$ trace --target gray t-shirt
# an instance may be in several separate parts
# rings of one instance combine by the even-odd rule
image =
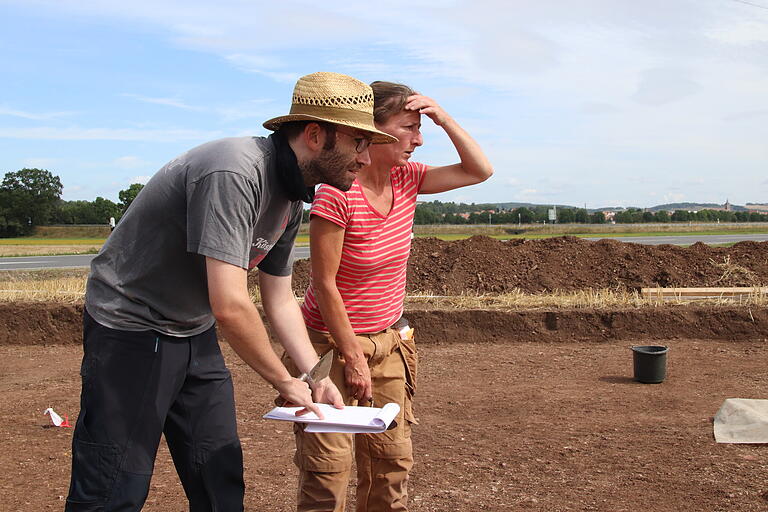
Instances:
[[[125,330],[155,330],[171,336],[192,336],[207,330],[214,322],[208,296],[205,256],[248,269],[256,267],[270,275],[291,275],[293,259],[293,244],[301,221],[302,202],[288,200],[278,180],[274,144],[269,138],[242,137],[222,139],[201,145],[172,160],[153,176],[133,202],[92,263],[86,291],[86,309],[95,320],[110,328]]]

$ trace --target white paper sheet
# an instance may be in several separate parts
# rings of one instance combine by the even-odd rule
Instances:
[[[321,410],[326,419],[320,420],[313,412],[302,416],[294,416],[301,407],[276,407],[262,417],[266,419],[306,423],[305,432],[332,432],[355,433],[379,433],[385,431],[400,411],[399,405],[395,403],[388,403],[382,408],[351,406],[347,406],[343,409],[336,409],[327,404],[316,404]]]
[[[725,400],[716,414],[714,421],[714,435],[717,443],[768,443],[768,400],[762,399],[747,399],[731,398]]]

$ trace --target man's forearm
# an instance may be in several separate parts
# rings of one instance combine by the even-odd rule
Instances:
[[[303,372],[308,372],[318,360],[318,356],[311,345],[300,308],[292,292],[290,276],[272,276],[260,273],[260,287],[263,307],[273,333],[296,365]]]
[[[217,318],[218,325],[227,341],[236,353],[252,368],[273,386],[290,379],[290,375],[272,348],[265,328],[256,307],[252,303],[237,306],[225,314],[220,314]]]

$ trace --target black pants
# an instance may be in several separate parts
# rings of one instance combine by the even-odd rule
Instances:
[[[82,380],[81,408],[74,433],[72,453],[73,459],[70,489],[65,510],[69,512],[100,511],[140,511],[146,499],[160,437],[164,433],[192,512],[215,511],[242,511],[244,492],[242,452],[237,434],[232,381],[219,348],[214,327],[194,337],[178,338],[161,335],[154,331],[133,332],[110,329],[99,324],[86,312],[84,316],[84,356],[81,370]]]

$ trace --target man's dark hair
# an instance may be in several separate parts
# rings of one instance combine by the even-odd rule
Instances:
[[[302,133],[308,124],[315,123],[319,125],[325,132],[327,136],[323,149],[326,150],[330,150],[335,147],[336,137],[336,128],[334,124],[329,122],[305,120],[299,121],[291,121],[281,124],[276,132],[280,134],[288,141],[294,140],[296,138]]]

